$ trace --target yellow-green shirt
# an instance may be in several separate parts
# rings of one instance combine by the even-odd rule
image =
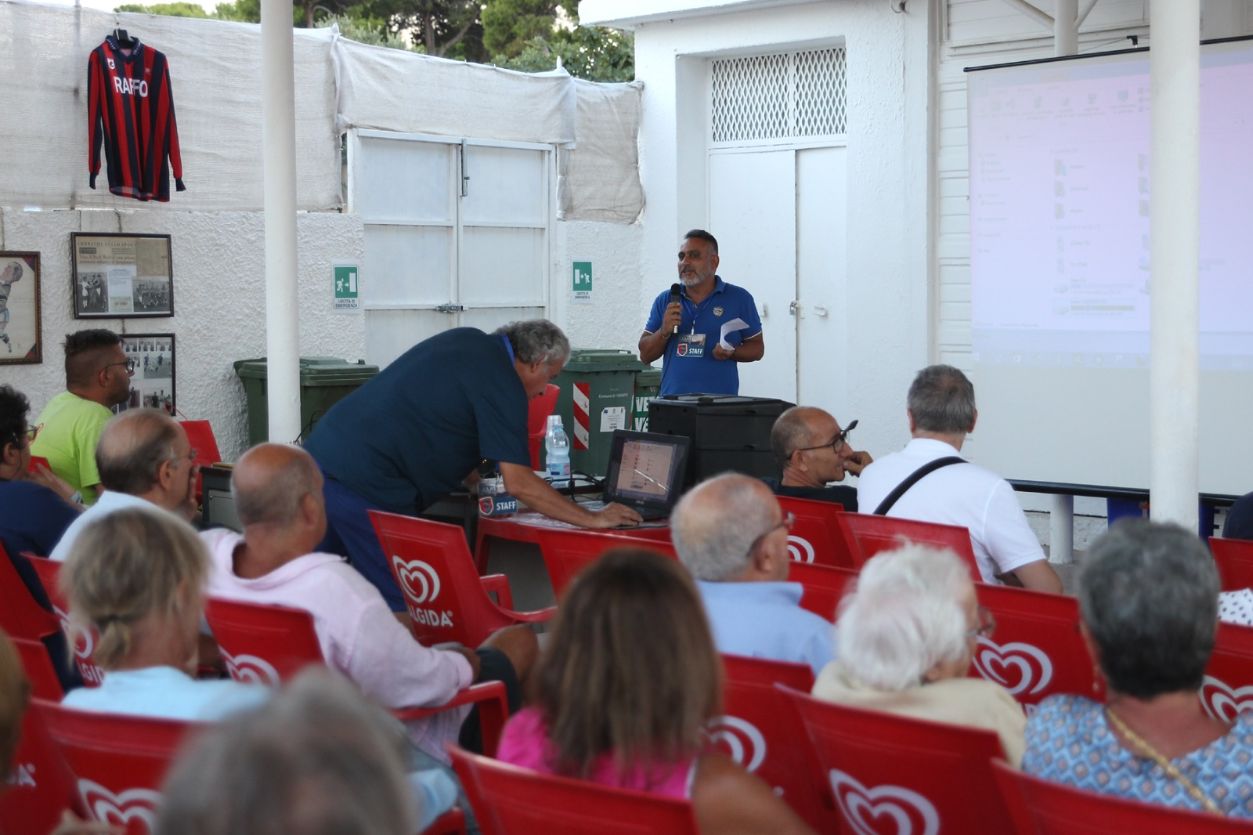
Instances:
[[[81,493],[85,504],[94,504],[97,495],[96,486],[100,482],[95,456],[95,449],[104,426],[114,415],[108,408],[94,401],[84,399],[68,391],[57,395],[46,405],[35,422],[40,431],[31,447],[31,455],[47,458],[51,470]]]

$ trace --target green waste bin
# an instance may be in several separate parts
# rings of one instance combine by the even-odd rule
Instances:
[[[613,429],[631,429],[634,418],[634,395],[636,374],[646,367],[632,351],[591,349],[573,351],[569,362],[554,382],[561,388],[555,413],[560,415],[571,443],[571,470],[603,478],[607,470]]]
[[[632,428],[637,431],[648,432],[649,402],[659,396],[662,374],[662,370],[648,366],[639,372],[635,378]]]
[[[301,357],[300,363],[301,440],[306,439],[316,423],[335,403],[355,390],[378,373],[378,367],[359,360],[355,363],[332,357]],[[268,411],[267,358],[237,360],[234,364],[235,371],[243,383],[247,402],[249,445],[268,441]]]

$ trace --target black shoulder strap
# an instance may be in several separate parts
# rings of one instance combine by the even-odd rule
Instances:
[[[927,475],[936,470],[953,464],[966,463],[965,459],[957,456],[950,456],[931,461],[916,470],[903,481],[888,495],[883,500],[873,512],[874,515],[886,515],[891,508],[910,488]]]

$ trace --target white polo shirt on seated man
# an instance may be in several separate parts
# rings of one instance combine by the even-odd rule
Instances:
[[[729,472],[701,483],[682,498],[671,515],[671,537],[680,559],[697,581],[718,652],[810,665],[816,675],[834,656],[835,629],[831,622],[799,606],[804,588],[798,583],[786,582],[791,559],[787,548],[790,522],[764,481]]]
[[[1010,485],[1001,476],[966,461],[938,468],[919,479],[888,508],[886,516],[968,527],[983,581],[995,583],[1010,575],[1028,589],[1061,593],[1061,582],[1047,560]],[[973,386],[961,371],[948,365],[934,365],[920,371],[909,390],[907,412],[912,439],[902,451],[879,458],[861,472],[858,487],[858,507],[862,513],[872,513],[902,483],[927,463],[947,457],[959,457],[966,435],[973,430],[977,417]]]

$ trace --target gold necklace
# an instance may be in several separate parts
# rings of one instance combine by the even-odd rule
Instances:
[[[1165,771],[1167,775],[1183,786],[1187,792],[1209,812],[1222,817],[1223,813],[1211,798],[1207,795],[1192,781],[1188,778],[1172,763],[1127,726],[1125,722],[1107,704],[1105,711],[1107,717],[1124,737]]]

